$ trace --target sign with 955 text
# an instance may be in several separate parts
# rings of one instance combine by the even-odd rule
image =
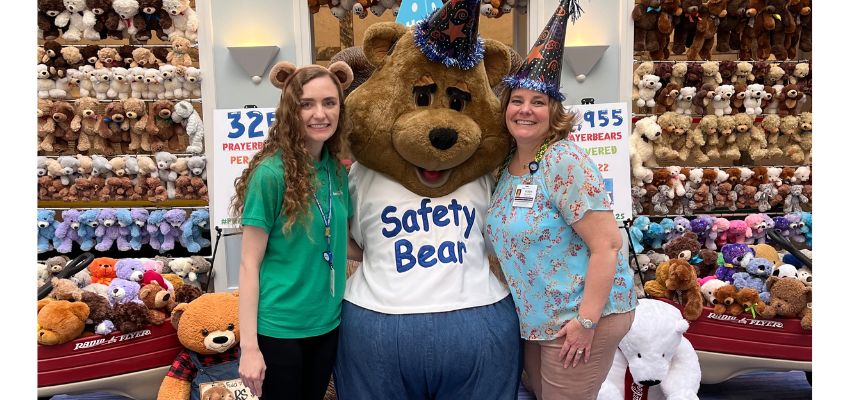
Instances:
[[[620,222],[632,218],[632,214],[629,147],[629,139],[631,124],[631,120],[627,110],[626,103],[608,103],[604,104],[576,105],[567,108],[577,115],[573,128],[568,138],[573,142],[582,147],[585,151],[596,164],[603,178],[605,189],[612,204],[616,220]]]
[[[223,228],[240,228],[239,218],[229,215],[229,208],[231,199],[235,192],[234,182],[248,165],[254,154],[261,150],[269,129],[273,125],[275,118],[275,108],[249,108],[247,109],[223,109],[215,110],[214,119],[214,140],[215,190],[213,198],[213,225]]]

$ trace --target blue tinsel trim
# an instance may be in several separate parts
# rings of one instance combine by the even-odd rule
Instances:
[[[430,61],[443,64],[448,67],[456,67],[462,70],[468,70],[473,68],[483,59],[484,53],[484,40],[478,35],[475,47],[472,53],[464,54],[457,58],[445,56],[445,49],[436,45],[429,39],[428,34],[422,31],[423,27],[429,21],[425,20],[416,26],[414,32],[414,43],[420,50]]]
[[[549,83],[545,83],[541,81],[527,78],[521,78],[514,75],[503,78],[506,87],[512,89],[520,88],[532,90],[547,94],[554,99],[561,102],[565,100],[565,96],[561,93],[556,85]]]

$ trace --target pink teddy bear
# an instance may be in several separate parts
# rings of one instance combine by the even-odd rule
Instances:
[[[753,234],[752,231],[746,222],[742,220],[734,220],[730,221],[730,225],[727,234],[727,239],[728,243],[745,243],[747,238],[751,238]]]
[[[760,214],[749,214],[744,220],[749,229],[752,234],[744,241],[748,244],[763,244],[766,242],[767,226],[763,218]]]

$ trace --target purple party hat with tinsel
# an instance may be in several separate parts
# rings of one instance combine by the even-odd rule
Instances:
[[[455,67],[465,70],[471,69],[483,59],[484,51],[483,41],[478,34],[480,0],[448,0],[442,8],[432,13],[428,19],[424,20],[415,26],[413,34],[415,44],[430,61],[441,63],[448,67]]]
[[[544,93],[559,101],[563,101],[565,97],[560,91],[560,83],[563,51],[567,21],[569,18],[574,22],[581,15],[582,10],[577,0],[561,0],[555,12],[540,35],[523,63],[513,75],[504,78],[505,86],[510,89],[521,88],[528,89]]]

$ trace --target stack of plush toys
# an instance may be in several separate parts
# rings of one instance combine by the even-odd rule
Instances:
[[[362,19],[366,18],[370,11],[374,16],[381,16],[387,11],[392,12],[393,16],[397,16],[402,6],[402,0],[307,0],[308,6],[312,13],[318,13],[322,6],[327,6],[334,17],[342,19],[350,13]],[[528,0],[482,0],[479,8],[481,15],[492,18],[498,18],[511,12],[515,9],[521,13],[526,14],[528,6]],[[403,6],[408,7],[414,4],[418,7],[437,9],[448,0],[407,0]]]
[[[114,247],[121,251],[140,250],[144,244],[162,253],[173,250],[178,243],[191,253],[199,253],[203,248],[211,246],[207,238],[209,229],[209,212],[205,209],[197,209],[189,213],[184,209],[162,209],[150,210],[142,208],[99,208],[86,210],[68,209],[62,211],[59,221],[54,210],[38,209],[38,252],[42,253],[54,250],[59,253],[69,253],[73,251],[75,243],[81,251],[95,250],[101,252],[110,251]]]
[[[63,46],[54,40],[47,40],[37,50],[38,97],[42,99],[60,99],[92,96],[99,100],[136,98],[141,99],[183,99],[200,97],[201,70],[195,67],[195,62],[190,55],[192,43],[182,37],[173,37],[171,41],[171,50],[161,47],[151,49],[126,45],[101,46],[95,45],[78,46],[74,45]]]
[[[698,212],[758,210],[760,212],[773,212],[795,213],[811,207],[812,189],[811,168],[807,166],[793,167],[764,167],[766,166],[711,168],[670,166],[647,169],[638,166],[633,168],[634,177],[647,170],[649,179],[632,179],[632,205],[634,215],[646,214],[663,215],[672,214],[690,216]]]
[[[72,155],[76,153],[111,155],[132,153],[165,151],[203,154],[204,127],[202,118],[191,101],[185,100],[175,103],[169,100],[158,100],[146,102],[137,98],[129,98],[103,104],[91,97],[83,97],[71,102],[58,100],[38,99],[37,108],[37,144],[39,155]]]
[[[64,202],[91,201],[111,201],[122,200],[160,202],[173,199],[190,200],[208,200],[206,161],[205,156],[178,157],[168,152],[157,152],[153,158],[144,155],[134,156],[130,155],[107,158],[99,155],[87,156],[79,154],[75,156],[60,156],[56,158],[41,156],[37,158],[38,200],[60,200]]]
[[[60,38],[73,43],[83,40],[94,41],[109,39],[132,39],[136,41],[146,42],[154,37],[154,33],[162,40],[182,37],[196,43],[199,20],[194,9],[190,6],[190,0],[38,0],[38,38],[48,40]]]
[[[715,313],[738,316],[746,312],[754,318],[772,318],[777,315],[799,317],[805,329],[811,329],[811,296],[812,276],[811,269],[790,253],[777,251],[774,247],[766,243],[765,236],[768,230],[776,231],[794,242],[811,244],[811,213],[796,213],[771,218],[763,214],[751,214],[742,221],[702,215],[690,220],[679,216],[674,219],[664,218],[660,223],[652,222],[645,216],[638,217],[630,228],[631,245],[636,254],[631,262],[640,296],[675,299],[683,304],[685,318],[693,321],[701,315],[703,305],[714,307]],[[801,250],[810,260],[811,250]]]
[[[87,268],[67,279],[61,279],[54,276],[63,269],[68,261],[68,257],[58,256],[47,260],[46,264],[39,264],[39,286],[50,280],[53,288],[46,298],[40,300],[38,316],[39,330],[38,343],[45,345],[57,345],[73,340],[83,335],[99,334],[104,335],[117,331],[124,333],[140,330],[149,324],[161,325],[178,304],[190,302],[202,294],[200,277],[209,272],[210,264],[205,258],[198,256],[187,258],[125,259],[95,258]]]
[[[631,15],[634,22],[634,52],[646,52],[653,60],[667,60],[671,54],[686,54],[689,60],[711,60],[713,52],[737,52],[739,59],[746,60],[755,59],[766,60],[772,55],[776,60],[796,59],[799,52],[812,52],[811,10],[812,0],[637,0]]]

